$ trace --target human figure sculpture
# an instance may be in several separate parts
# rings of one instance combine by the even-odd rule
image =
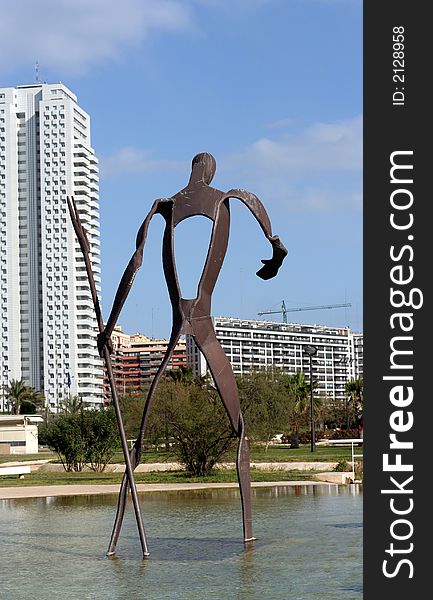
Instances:
[[[127,266],[118,287],[111,313],[104,329],[101,325],[101,318],[99,313],[100,333],[98,337],[98,349],[108,362],[111,350],[111,334],[133,283],[136,274],[142,263],[144,246],[150,221],[155,214],[161,214],[166,223],[162,244],[163,254],[163,268],[173,311],[173,322],[169,343],[162,362],[152,382],[146,398],[139,434],[130,452],[120,490],[116,517],[107,554],[114,555],[122,523],[129,486],[133,494],[134,506],[142,540],[143,553],[146,557],[148,552],[141,521],[133,476],[133,471],[140,462],[149,412],[154,399],[156,389],[180,336],[187,333],[192,335],[205,358],[238,440],[237,459],[236,463],[242,506],[244,543],[254,540],[252,529],[251,496],[249,451],[235,378],[229,361],[216,337],[211,318],[211,298],[228,246],[230,220],[229,198],[236,198],[242,201],[252,212],[272,246],[273,254],[271,259],[262,260],[263,265],[256,274],[265,280],[275,277],[287,253],[278,236],[273,236],[269,218],[263,205],[255,195],[241,189],[233,189],[226,193],[210,187],[216,168],[215,158],[207,152],[194,156],[189,184],[173,197],[156,200],[137,233],[136,249]],[[207,256],[198,286],[196,298],[182,299],[176,268],[174,253],[174,229],[182,220],[199,215],[207,217],[214,222]],[[82,236],[78,214],[70,205],[71,214],[78,237]],[[112,392],[114,401],[118,401],[113,379]],[[124,428],[120,419],[119,429]]]

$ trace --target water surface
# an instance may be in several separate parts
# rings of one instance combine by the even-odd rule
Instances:
[[[7,600],[94,600],[98,599],[201,600],[209,599],[276,600],[362,600],[362,493],[359,486],[320,486],[253,488],[254,532],[258,539],[250,550],[245,551],[243,545],[239,495],[237,490],[208,490],[189,492],[159,492],[140,495],[151,557],[146,561],[142,561],[132,506],[128,508],[115,560],[105,556],[115,512],[116,496],[85,496],[15,500],[0,500],[0,598]]]

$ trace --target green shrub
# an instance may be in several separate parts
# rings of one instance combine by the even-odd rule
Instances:
[[[299,447],[299,444],[309,444],[311,441],[311,431],[304,431],[300,432],[294,432],[282,434],[281,443],[287,444],[291,444],[291,447]],[[315,430],[315,440],[316,442],[325,437],[325,432],[321,430]]]
[[[329,439],[355,439],[359,438],[359,433],[358,429],[340,429],[342,430],[337,430],[333,431],[329,437]]]
[[[334,471],[339,472],[346,472],[351,471],[351,467],[349,463],[345,460],[342,460],[341,462],[340,460],[334,468]]]
[[[172,452],[185,467],[188,472],[196,476],[203,476],[209,474],[223,455],[232,445],[236,439],[222,403],[216,391],[202,386],[198,380],[186,385],[181,382],[168,380],[161,383],[152,415],[149,421],[149,432],[157,438],[159,428],[161,439],[165,435],[174,442],[171,448]]]
[[[94,471],[102,472],[113,455],[117,445],[117,432],[114,412],[111,408],[107,409],[102,408],[97,410],[81,410],[77,412],[60,414],[46,425],[40,428],[40,442],[46,445],[58,455],[65,471],[82,471],[86,464]]]

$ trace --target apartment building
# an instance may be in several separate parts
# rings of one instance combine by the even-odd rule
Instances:
[[[268,369],[274,365],[291,374],[304,370],[309,378],[310,360],[304,349],[308,345],[313,345],[318,349],[313,359],[313,377],[318,383],[317,394],[327,399],[342,400],[346,398],[345,390],[346,380],[363,376],[362,347],[363,334],[353,334],[349,328],[339,328],[320,325],[306,325],[294,323],[280,323],[267,321],[245,320],[228,317],[212,317],[217,338],[221,344],[231,364],[235,374],[241,374],[250,371]],[[186,335],[187,360],[196,375],[205,376],[208,372],[206,361],[196,345],[192,336]]]
[[[168,345],[168,340],[150,338],[140,333],[130,334],[124,333],[118,324],[114,329],[111,338],[113,345],[112,363],[114,376],[118,393],[123,394],[138,392],[150,384],[162,362]],[[168,370],[186,366],[186,341],[181,338],[175,347],[171,358],[167,366]],[[110,396],[108,381],[106,381],[105,390],[106,399]]]
[[[83,222],[87,230],[91,248],[91,261],[99,288],[99,234],[98,160],[91,146],[89,115],[78,105],[76,95],[64,85],[36,83],[0,89],[0,383],[5,386],[11,379],[22,379],[37,390],[44,392],[49,409],[55,412],[68,394],[80,396],[87,406],[96,405],[103,400],[103,372],[95,341],[96,322],[84,264],[67,209],[67,196],[74,196]]]

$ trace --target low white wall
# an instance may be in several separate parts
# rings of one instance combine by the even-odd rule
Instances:
[[[4,425],[0,426],[0,442],[1,446],[10,446],[10,454],[34,454],[38,453],[38,429],[36,424],[27,424],[25,425]]]

